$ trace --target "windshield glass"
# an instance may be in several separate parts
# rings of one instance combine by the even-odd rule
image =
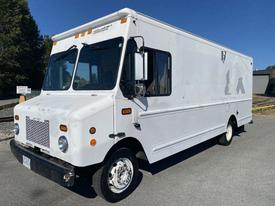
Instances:
[[[117,38],[101,42],[90,45],[85,45],[82,49],[79,56],[78,64],[73,84],[73,89],[78,90],[110,90],[114,88],[116,83],[117,76],[121,53],[123,42],[123,37]]]
[[[70,49],[70,50],[54,54],[50,57],[49,63],[43,85],[43,90],[67,90],[70,86],[72,77],[77,55],[77,49]]]

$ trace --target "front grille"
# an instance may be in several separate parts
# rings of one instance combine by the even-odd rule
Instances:
[[[49,122],[50,121],[46,120],[43,122],[35,120],[29,119],[31,118],[27,116],[26,119],[26,139],[30,141],[36,143],[45,147],[49,148],[50,144],[49,131]]]

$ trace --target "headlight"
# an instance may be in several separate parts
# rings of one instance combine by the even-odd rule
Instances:
[[[66,152],[68,148],[68,142],[65,136],[60,136],[58,140],[58,144],[59,148],[62,152]]]
[[[14,128],[14,132],[17,136],[19,133],[20,129],[19,128],[19,124],[17,123],[15,123]]]

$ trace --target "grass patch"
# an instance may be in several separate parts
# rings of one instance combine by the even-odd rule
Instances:
[[[257,95],[253,95],[253,106],[252,111],[253,113],[266,114],[275,114],[275,97],[269,97]]]

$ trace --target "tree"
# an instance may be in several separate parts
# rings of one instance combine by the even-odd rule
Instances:
[[[46,34],[43,38],[43,44],[44,48],[43,53],[43,63],[44,67],[42,68],[46,69],[45,68],[47,67],[50,55],[53,44],[53,42],[51,38],[47,35]],[[45,70],[44,71],[45,74]]]
[[[272,66],[269,66],[265,69],[268,70],[275,69],[275,65],[270,65]]]
[[[0,0],[0,98],[6,95],[10,95],[15,93],[15,85],[26,85],[35,89],[41,88],[44,67],[43,56],[44,49],[43,44],[43,39],[34,20],[29,11],[27,0]]]

